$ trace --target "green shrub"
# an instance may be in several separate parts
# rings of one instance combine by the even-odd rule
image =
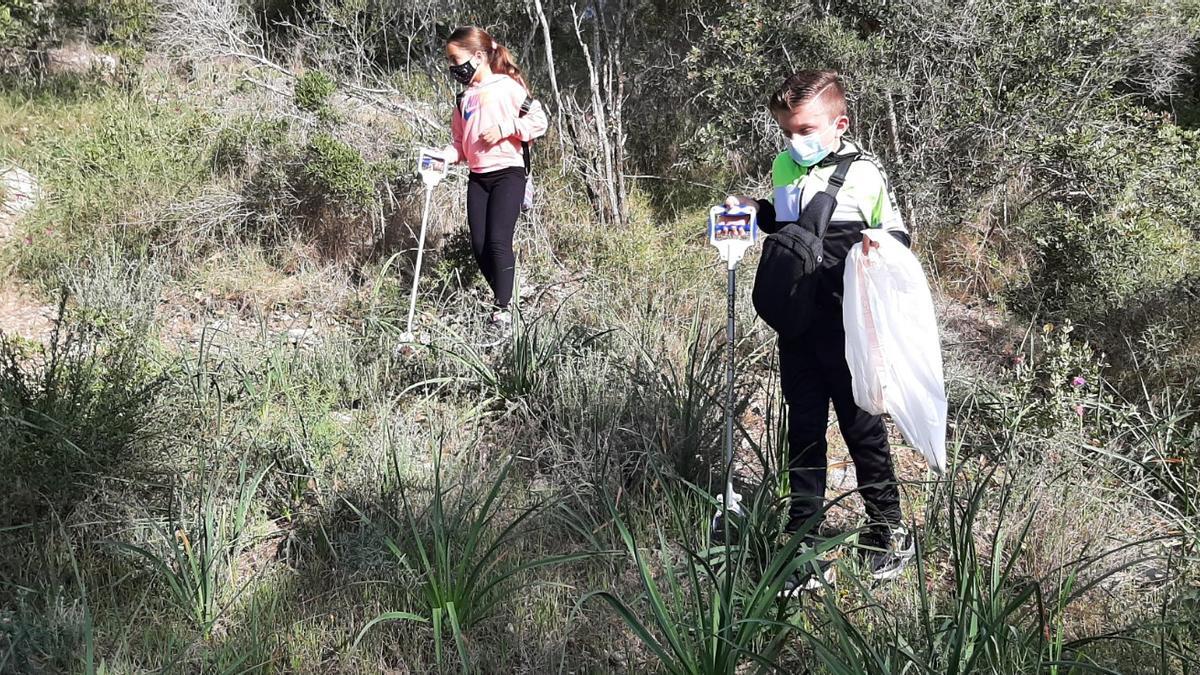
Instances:
[[[326,199],[348,206],[365,206],[374,195],[374,182],[370,165],[364,159],[360,152],[322,131],[312,136],[306,148],[302,173],[312,191],[307,197],[311,199]]]
[[[327,101],[337,88],[331,77],[320,70],[311,70],[306,72],[297,79],[295,84],[294,101],[298,108],[309,112],[318,113],[327,107]]]
[[[0,55],[9,57],[0,62],[0,67],[11,67],[25,62],[26,55],[21,52],[40,48],[76,38],[118,50],[124,58],[136,56],[153,31],[158,13],[157,4],[149,0],[7,0],[0,7]]]
[[[150,0],[67,0],[59,3],[58,15],[63,26],[80,31],[90,41],[124,47],[134,47],[142,45],[150,35],[154,27],[158,11],[155,3]]]
[[[1200,221],[1200,167],[1194,159],[1200,155],[1200,132],[1129,114],[1110,124],[1090,123],[1065,133],[1046,137],[1035,149],[1039,193],[1046,195],[1020,216],[1018,222],[1024,238],[1034,246],[1037,261],[1027,285],[1013,290],[1013,305],[1028,312],[1042,310],[1083,320],[1099,318],[1142,301],[1150,294],[1167,290],[1200,273],[1200,256],[1196,251],[1196,223]]]
[[[45,3],[38,0],[8,0],[0,9],[0,52],[17,49],[22,49],[36,44],[48,34],[53,23],[53,14]]]
[[[221,128],[214,137],[209,153],[210,161],[215,172],[230,172],[239,173],[248,168],[254,159],[261,159],[287,144],[290,122],[286,119],[264,120],[256,116],[235,119],[229,126]]]
[[[1187,54],[1177,49],[1200,31],[1200,13],[1189,3],[1092,0],[1081,2],[1018,0],[982,5],[923,0],[901,3],[877,0],[809,5],[751,0],[737,3],[697,2],[698,28],[679,30],[676,13],[665,7],[644,10],[639,18],[653,36],[655,54],[671,54],[672,66],[646,73],[625,107],[631,159],[650,170],[701,173],[710,167],[762,174],[783,142],[766,109],[767,97],[790,71],[834,67],[847,79],[852,137],[882,157],[912,224],[931,232],[976,221],[985,192],[1013,178],[1027,159],[1027,140],[1059,132],[1080,122],[1109,120],[1111,99],[1131,93],[1147,99],[1171,96],[1183,82],[1161,74],[1175,72]]]
[[[215,171],[220,172],[237,170],[245,166],[249,157],[249,140],[247,130],[243,125],[224,127],[215,135],[210,152],[210,161]]]
[[[233,179],[232,189],[240,193],[245,220],[224,229],[235,239],[273,245],[297,238],[307,243],[317,243],[322,251],[336,258],[372,236],[372,224],[365,219],[366,208],[375,200],[377,184],[401,173],[403,168],[397,160],[367,161],[359,150],[324,131],[312,132],[304,143],[295,137],[303,138],[287,119],[262,119],[247,117],[235,120],[216,134],[208,157],[214,172]]]
[[[1113,393],[1105,379],[1106,359],[1076,332],[1076,328],[1069,320],[1060,325],[1046,323],[1030,340],[1028,349],[1016,357],[1011,377],[998,381],[973,383],[972,402],[982,423],[976,429],[966,430],[974,438],[995,434],[1005,438],[1017,433],[1049,438],[1062,433],[1108,439],[1120,433],[1124,411],[1115,405]],[[995,437],[977,444],[985,450],[991,448]]]

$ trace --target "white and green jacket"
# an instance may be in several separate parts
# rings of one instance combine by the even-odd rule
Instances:
[[[784,225],[798,220],[801,211],[815,194],[825,190],[836,167],[844,158],[855,157],[843,185],[837,195],[837,205],[824,238],[824,263],[830,284],[826,284],[839,302],[841,294],[841,272],[845,258],[852,246],[861,241],[863,229],[883,229],[906,245],[910,245],[910,238],[895,197],[882,165],[874,155],[863,151],[852,141],[843,138],[840,148],[813,167],[803,167],[797,164],[785,150],[775,158],[772,171],[774,191],[772,200],[758,200],[758,223],[761,230],[769,234],[777,231]]]

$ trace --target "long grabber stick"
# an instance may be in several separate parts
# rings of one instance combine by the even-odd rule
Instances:
[[[724,456],[725,460],[725,492],[719,499],[720,507],[712,522],[713,539],[727,540],[728,513],[742,514],[741,495],[735,492],[733,484],[735,369],[735,322],[736,266],[748,250],[756,244],[758,237],[756,209],[741,207],[715,206],[710,209],[708,224],[709,241],[717,250],[727,269],[727,357],[726,370]]]
[[[425,187],[425,194],[421,225],[418,241],[418,245],[405,332],[401,336],[401,342],[414,342],[413,326],[421,272],[425,239],[430,213],[433,191],[436,186],[447,174],[448,168],[446,160],[438,151],[430,149],[421,149],[418,160],[418,172]]]

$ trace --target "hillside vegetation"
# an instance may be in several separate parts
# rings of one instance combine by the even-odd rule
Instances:
[[[1200,669],[1200,9],[1197,0],[824,1],[282,0],[5,0],[0,10],[0,516],[0,673],[278,673],[423,672],[1187,673]],[[708,208],[729,193],[766,195],[781,139],[765,107],[767,96],[793,69],[836,67],[850,85],[851,135],[885,162],[937,300],[950,399],[950,473],[938,478],[893,431],[904,509],[919,535],[919,558],[897,582],[875,587],[853,554],[839,553],[839,585],[788,603],[774,602],[769,573],[790,564],[780,538],[787,446],[773,332],[753,315],[745,273],[738,294],[737,481],[751,506],[744,546],[714,570],[708,530],[721,477],[725,275],[702,235]],[[417,318],[419,345],[402,344],[424,190],[412,168],[417,147],[446,144],[456,87],[444,69],[444,38],[459,24],[483,24],[513,50],[552,122],[535,151],[536,204],[518,223],[519,291],[511,339],[495,345],[485,326],[487,289],[470,255],[461,172],[436,187]],[[828,521],[851,543],[863,523],[849,458],[832,419]]]

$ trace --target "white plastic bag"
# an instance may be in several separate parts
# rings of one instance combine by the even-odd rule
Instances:
[[[877,229],[865,233],[880,244],[867,256],[863,256],[861,243],[853,246],[846,259],[844,278],[843,317],[846,336],[846,358],[851,372],[854,398],[859,407],[872,414],[889,413],[907,441],[923,453],[930,467],[940,474],[946,472],[945,448],[947,409],[940,344],[932,299],[925,276],[917,259],[903,244]]]

